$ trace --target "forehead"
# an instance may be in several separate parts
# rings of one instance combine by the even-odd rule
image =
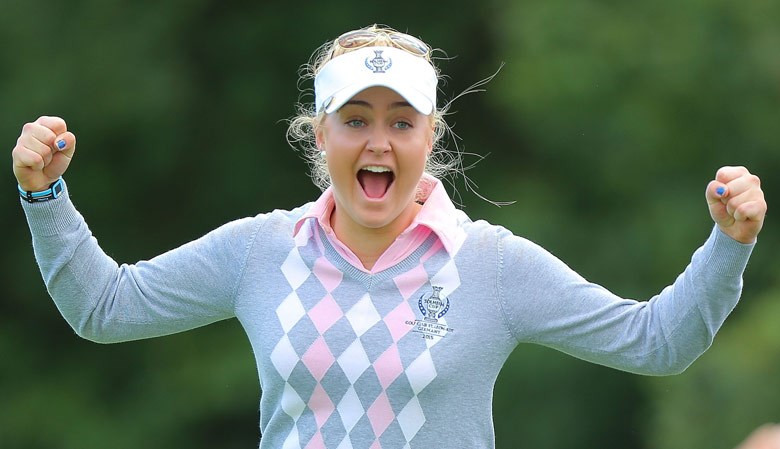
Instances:
[[[382,86],[373,86],[359,92],[347,101],[344,106],[353,105],[357,104],[362,106],[373,107],[389,106],[398,107],[411,107],[411,105],[398,93],[392,89]]]

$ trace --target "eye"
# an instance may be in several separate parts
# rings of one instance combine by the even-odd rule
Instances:
[[[402,120],[397,122],[393,125],[395,128],[404,130],[405,129],[410,129],[414,126],[409,122],[405,121]]]
[[[345,123],[348,127],[357,128],[365,126],[365,122],[363,120],[359,119],[350,119],[345,122]]]

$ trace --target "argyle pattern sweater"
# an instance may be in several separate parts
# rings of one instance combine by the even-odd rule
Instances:
[[[23,205],[32,234],[35,253],[45,283],[60,312],[82,338],[107,343],[160,336],[235,317],[246,331],[256,359],[261,389],[260,448],[315,449],[493,448],[492,392],[499,370],[519,343],[538,343],[596,363],[635,373],[658,375],[679,373],[709,347],[717,330],[737,303],[741,290],[741,276],[753,247],[734,241],[715,229],[676,281],[648,301],[624,300],[578,275],[549,252],[501,227],[470,219],[460,211],[447,215],[443,224],[455,238],[445,247],[434,231],[397,264],[374,274],[347,263],[315,220],[304,220],[296,233],[295,225],[312,204],[289,211],[277,211],[231,222],[192,242],[147,261],[121,266],[105,254],[66,194],[51,202]]]

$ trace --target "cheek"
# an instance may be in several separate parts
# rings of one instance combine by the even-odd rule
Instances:
[[[418,178],[421,176],[425,169],[428,157],[428,150],[418,145],[409,151],[399,155],[398,153],[399,163],[402,167],[406,167],[404,171],[413,177]],[[417,180],[410,179],[410,182],[416,182]]]

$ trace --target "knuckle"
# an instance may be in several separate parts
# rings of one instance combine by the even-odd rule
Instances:
[[[732,167],[725,166],[720,168],[719,168],[716,173],[716,179],[719,180],[723,181],[727,179],[729,174],[732,169]]]
[[[44,158],[41,154],[34,152],[29,156],[33,165],[37,167],[41,167],[43,166],[45,162]]]

